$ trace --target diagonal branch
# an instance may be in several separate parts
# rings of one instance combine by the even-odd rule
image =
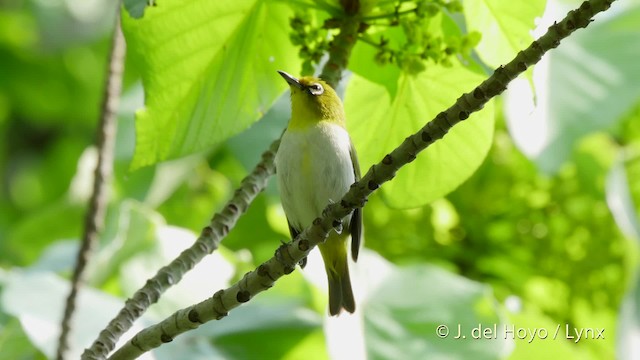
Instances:
[[[140,289],[128,300],[115,318],[111,321],[94,342],[82,355],[82,359],[105,359],[114,348],[117,341],[150,306],[157,301],[166,290],[180,281],[186,272],[190,271],[203,258],[217,249],[221,241],[235,225],[240,216],[244,213],[255,198],[266,186],[268,178],[275,173],[274,158],[280,143],[279,139],[270,144],[269,149],[262,154],[262,160],[248,176],[244,178],[230,201],[224,206],[222,211],[214,215],[209,226],[205,227],[194,244],[183,252],[169,264],[161,269]],[[323,69],[322,76],[334,87],[340,80],[352,48],[355,43],[359,22],[347,18],[343,20],[340,32],[335,38],[329,50],[329,58]]]
[[[99,120],[97,137],[98,159],[94,174],[93,192],[89,201],[89,206],[86,214],[81,246],[78,252],[74,271],[71,282],[71,289],[66,301],[57,351],[57,360],[65,359],[65,354],[68,350],[68,339],[71,328],[71,319],[76,306],[77,295],[84,275],[84,271],[97,242],[102,229],[104,225],[105,211],[108,201],[107,190],[112,176],[117,114],[121,89],[124,64],[125,46],[120,24],[120,8],[118,3],[117,9],[116,22],[114,30],[106,83],[104,90],[101,115]]]
[[[588,26],[594,15],[609,8],[613,0],[590,0],[583,3],[579,9],[570,11],[562,21],[551,26],[545,34],[516,56],[511,62],[496,69],[491,76],[472,91],[464,94],[449,108],[442,112],[420,130],[406,138],[404,142],[380,161],[371,167],[361,180],[353,184],[341,201],[326,207],[321,218],[315,219],[312,226],[306,229],[293,241],[283,245],[277,250],[274,256],[227,289],[218,291],[210,298],[198,304],[179,310],[163,321],[140,332],[121,348],[112,355],[111,360],[133,359],[154,348],[171,341],[180,334],[198,327],[205,322],[222,319],[233,309],[246,302],[259,293],[271,287],[281,277],[292,272],[298,262],[308,255],[315,246],[325,240],[329,232],[340,224],[340,220],[357,208],[364,206],[369,195],[386,182],[392,179],[400,168],[414,160],[419,153],[441,138],[456,124],[469,118],[472,113],[478,111],[492,98],[503,92],[506,88],[507,84],[532,65],[538,62],[547,51],[558,46],[560,41],[578,29]]]

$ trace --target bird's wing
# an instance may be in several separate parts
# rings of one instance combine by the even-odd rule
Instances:
[[[351,244],[351,251],[353,260],[357,261],[358,256],[360,247],[362,240],[362,208],[356,208],[353,212],[351,218],[350,224]],[[353,166],[355,179],[356,181],[360,180],[361,176],[359,163],[355,148],[352,141],[350,147],[350,155]]]

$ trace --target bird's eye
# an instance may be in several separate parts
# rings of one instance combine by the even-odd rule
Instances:
[[[324,88],[318,83],[313,83],[307,88],[309,88],[309,92],[313,95],[320,95],[324,92]]]

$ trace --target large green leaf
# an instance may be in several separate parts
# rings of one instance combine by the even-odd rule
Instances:
[[[345,105],[350,133],[358,151],[363,172],[374,163],[379,161],[409,135],[415,132],[441,111],[449,107],[463,92],[467,92],[482,81],[483,77],[457,64],[450,67],[430,66],[423,72],[415,76],[399,74],[395,96],[389,94],[388,87],[356,75],[352,77],[346,92]],[[401,208],[418,207],[447,194],[467,179],[479,166],[488,152],[492,140],[494,119],[493,106],[490,102],[481,112],[474,114],[467,120],[455,126],[443,140],[437,142],[418,156],[415,161],[399,171],[396,178],[383,187],[384,196],[390,206]]]
[[[482,39],[476,48],[481,59],[490,66],[496,67],[509,61],[521,50],[528,46],[533,39],[529,32],[534,28],[534,19],[542,15],[545,7],[546,0],[519,1],[489,0],[464,1],[464,12],[469,31],[479,31],[482,35]]]
[[[206,149],[243,130],[259,118],[286,87],[274,71],[280,69],[291,70],[300,69],[300,63],[288,38],[288,19],[292,13],[287,5],[266,0],[245,0],[226,2],[197,0],[187,2],[168,0],[147,9],[144,18],[137,20],[123,14],[123,27],[129,50],[141,70],[145,92],[145,108],[137,113],[136,148],[132,169]]]

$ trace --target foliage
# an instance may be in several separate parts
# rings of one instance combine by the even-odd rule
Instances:
[[[534,72],[536,83],[536,99],[538,103],[533,110],[526,106],[520,106],[512,110],[512,117],[520,119],[520,123],[529,122],[528,126],[520,125],[522,133],[513,133],[519,147],[533,158],[541,169],[547,172],[556,172],[570,155],[576,143],[584,136],[595,131],[610,129],[615,122],[610,119],[620,119],[635,105],[640,94],[640,90],[637,85],[640,81],[640,74],[635,71],[640,53],[640,29],[635,21],[640,17],[640,8],[635,6],[614,16],[595,22],[589,32],[580,32],[568,39],[541,64]],[[537,142],[533,142],[527,139],[527,133],[531,130],[542,133]],[[623,46],[611,46],[611,44],[626,44]],[[513,96],[522,96],[519,92]]]
[[[289,42],[286,24],[290,15],[289,7],[270,1],[211,2],[207,1],[192,2],[187,6],[180,2],[169,2],[147,9],[145,18],[134,20],[125,15],[122,20],[132,58],[139,66],[145,91],[145,108],[136,114],[136,151],[131,168],[150,165],[162,160],[200,151],[239,132],[263,115],[287,85],[275,82],[269,75],[282,68],[297,68],[299,63],[294,57],[286,56],[294,50]]]
[[[541,137],[549,140],[543,152],[533,153],[521,139],[534,137],[511,101],[528,96],[514,92],[459,125],[371,198],[364,211],[366,248],[354,270],[354,284],[362,318],[326,319],[326,281],[318,257],[311,256],[306,270],[296,272],[219,323],[206,325],[155,351],[157,358],[244,358],[258,356],[282,358],[349,356],[351,351],[379,359],[428,354],[433,358],[523,359],[549,357],[591,359],[614,358],[617,344],[628,350],[638,343],[629,329],[637,328],[638,287],[637,229],[640,200],[640,91],[634,70],[640,7],[621,1],[626,11],[614,11],[566,41],[548,58],[549,73],[533,74],[539,108],[550,98],[550,111],[534,121],[552,126]],[[194,234],[218,210],[272,139],[279,137],[288,117],[288,97],[275,70],[313,73],[337,31],[334,25],[342,18],[340,0],[188,2],[168,1],[126,1],[123,22],[128,45],[123,104],[119,119],[115,172],[105,234],[87,276],[90,288],[83,291],[72,340],[77,352],[91,341],[125,299],[159,268],[193,241]],[[110,18],[110,2],[74,3],[26,1],[0,5],[0,69],[4,69],[0,83],[0,295],[0,353],[15,358],[51,358],[89,191],[96,152],[91,147],[103,83]],[[364,169],[486,76],[488,69],[508,60],[531,40],[530,31],[546,2],[362,0],[360,12],[365,20],[349,64],[350,76],[343,91],[349,126]],[[273,184],[254,203],[217,252],[202,263],[141,319],[141,327],[158,321],[179,308],[202,300],[272,255],[289,231]],[[489,340],[459,341],[436,337],[437,325],[489,326],[493,324],[552,330],[559,324],[580,328],[605,328],[605,340]]]

